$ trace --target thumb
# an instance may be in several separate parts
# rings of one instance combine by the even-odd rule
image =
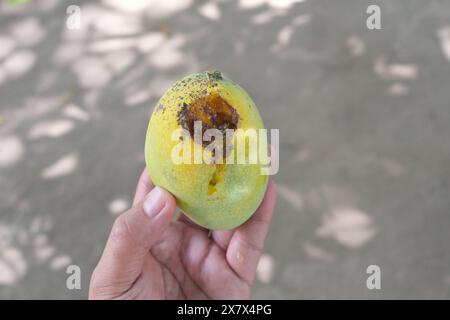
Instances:
[[[114,223],[107,243],[101,258],[92,276],[91,283],[91,293],[97,287],[104,288],[112,288],[119,293],[123,290],[126,291],[141,273],[145,259],[152,246],[160,239],[169,225],[176,208],[175,200],[169,192],[159,187],[154,187],[143,200],[119,216]],[[119,283],[120,289],[115,285]]]

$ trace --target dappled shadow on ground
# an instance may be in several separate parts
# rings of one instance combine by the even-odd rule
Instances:
[[[90,273],[100,254],[113,219],[129,206],[137,178],[144,165],[143,146],[148,117],[157,100],[171,83],[189,73],[217,68],[244,87],[254,97],[268,128],[281,128],[280,173],[274,178],[279,184],[279,204],[267,247],[258,267],[255,298],[429,297],[438,298],[448,295],[448,255],[444,244],[448,242],[448,159],[450,154],[448,92],[450,61],[449,5],[434,1],[406,6],[390,3],[383,6],[385,31],[372,32],[365,28],[365,1],[359,1],[244,0],[232,1],[201,1],[181,0],[159,1],[77,1],[82,13],[81,30],[71,30],[66,27],[66,9],[72,2],[48,0],[13,6],[3,2],[0,7],[0,298],[86,297]],[[379,263],[392,285],[379,294],[367,291],[365,286],[366,266]],[[65,267],[73,262],[83,269],[82,291],[65,290]]]

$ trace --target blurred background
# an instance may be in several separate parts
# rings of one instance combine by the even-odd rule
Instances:
[[[86,299],[90,275],[98,260],[115,217],[130,206],[137,179],[144,166],[143,147],[148,118],[159,97],[171,83],[193,72],[218,69],[247,90],[257,105],[268,128],[280,128],[280,171],[274,178],[280,188],[276,212],[264,254],[259,263],[253,298],[274,299],[366,298],[371,299],[410,298],[450,298],[450,18],[450,1],[438,0],[341,0],[208,0],[120,1],[2,0],[0,6],[0,299],[36,298]],[[82,274],[82,290],[66,289],[66,266],[79,264]],[[381,7],[381,30],[367,29],[367,6],[374,4]],[[368,290],[366,267],[377,264],[381,270],[381,290]],[[81,10],[81,29],[69,27],[67,7],[76,4]]]

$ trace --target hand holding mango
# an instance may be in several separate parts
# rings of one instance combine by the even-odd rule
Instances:
[[[259,138],[256,150],[250,133],[263,130],[263,124],[255,105],[243,89],[230,81],[223,79],[219,72],[193,74],[174,84],[161,98],[151,117],[147,134],[145,152],[148,172],[144,171],[139,179],[132,207],[117,217],[101,258],[91,278],[89,297],[94,299],[249,299],[259,259],[263,251],[265,239],[271,222],[276,199],[276,186],[272,181],[268,182],[267,168],[268,160],[261,161],[261,154],[267,156],[267,140]],[[182,220],[174,221],[176,205],[194,221],[214,231],[209,231]],[[223,134],[231,139],[221,139]]]
[[[177,205],[189,218],[200,225],[213,230],[235,228],[248,220],[258,207],[263,199],[268,182],[268,175],[262,174],[262,167],[267,164],[267,140],[258,136],[258,131],[264,128],[263,122],[253,101],[241,87],[229,80],[223,78],[219,71],[213,71],[190,75],[172,85],[163,95],[154,110],[149,123],[145,146],[145,157],[148,171],[154,184],[168,190],[175,196]],[[252,148],[255,136],[247,133],[256,132],[257,148]]]

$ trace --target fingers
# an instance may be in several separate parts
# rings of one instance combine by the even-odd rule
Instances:
[[[226,256],[227,260],[230,265],[243,281],[244,280],[247,284],[252,285],[259,258],[262,252],[266,236],[271,222],[276,199],[276,186],[274,182],[270,181],[264,198],[260,206],[252,217],[245,223],[236,229],[228,245]]]
[[[146,168],[145,167],[143,171],[141,174],[137,185],[135,194],[133,202],[133,206],[137,203],[141,201],[143,201],[144,197],[149,193],[154,186],[151,180]]]
[[[228,299],[231,297],[236,298],[249,299],[250,287],[238,277],[232,269],[228,267],[224,251],[219,248],[208,236],[205,232],[195,228],[184,228],[184,239],[182,243],[182,262],[193,281],[212,299]]]
[[[110,291],[124,292],[129,288],[140,274],[144,264],[145,259],[151,247],[160,239],[170,223],[176,207],[174,199],[170,193],[163,189],[155,186],[144,199],[122,214],[116,219],[111,232],[102,256],[92,278],[91,285],[90,297],[95,297],[98,287],[103,287],[114,288]]]
[[[227,250],[227,248],[230,242],[235,230],[233,229],[231,230],[219,230],[213,231],[212,236],[217,245],[224,250]]]

